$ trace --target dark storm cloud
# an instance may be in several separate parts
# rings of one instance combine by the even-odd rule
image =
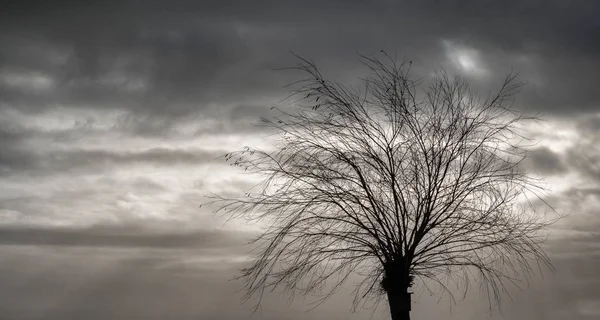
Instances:
[[[47,92],[32,92],[19,87],[4,85],[2,89],[3,99],[6,103],[24,108],[50,107],[54,104],[78,105],[105,108],[122,108],[148,112],[172,114],[197,110],[203,104],[215,101],[227,100],[256,90],[268,76],[258,74],[252,64],[257,64],[255,53],[236,30],[234,22],[228,19],[214,19],[204,6],[193,5],[187,12],[188,4],[179,2],[185,7],[173,6],[171,12],[155,5],[131,1],[113,1],[84,4],[59,2],[49,5],[44,2],[29,3],[31,10],[14,8],[5,12],[3,46],[0,60],[6,70],[27,75],[41,73],[51,78],[55,87]]]
[[[3,99],[7,104],[33,108],[54,103],[133,109],[139,112],[178,114],[196,111],[211,103],[237,103],[281,93],[280,87],[291,79],[271,69],[294,63],[287,53],[289,49],[313,57],[331,74],[346,77],[356,66],[354,52],[374,53],[382,49],[395,51],[412,59],[426,70],[447,63],[441,41],[448,40],[478,50],[493,75],[506,73],[512,67],[523,72],[522,79],[533,83],[523,91],[524,103],[551,112],[590,110],[598,106],[599,95],[593,84],[598,83],[600,28],[596,15],[600,10],[597,3],[589,1],[513,1],[498,3],[494,1],[427,1],[411,2],[389,1],[333,1],[324,3],[313,1],[261,1],[255,2],[181,1],[102,1],[81,3],[69,1],[12,1],[1,16],[3,32],[0,64],[16,72],[43,73],[54,79],[56,87],[48,92],[24,93],[22,88],[3,88]]]

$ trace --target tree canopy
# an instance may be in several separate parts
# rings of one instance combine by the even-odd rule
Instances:
[[[263,122],[275,132],[277,142],[271,150],[248,148],[225,155],[228,162],[258,176],[262,181],[238,199],[216,196],[217,210],[231,216],[263,221],[267,227],[256,240],[259,250],[253,263],[241,271],[241,278],[245,280],[247,297],[261,297],[266,290],[282,288],[291,294],[311,294],[326,289],[323,300],[333,294],[353,274],[360,274],[362,281],[356,287],[355,305],[367,298],[387,296],[393,319],[409,319],[410,289],[415,280],[422,284],[433,281],[452,294],[448,284],[453,282],[467,290],[475,278],[491,299],[499,300],[506,284],[526,278],[540,265],[551,267],[550,261],[540,246],[545,238],[544,229],[552,222],[532,203],[544,190],[539,180],[527,174],[520,165],[526,156],[525,137],[521,136],[518,126],[537,119],[513,108],[512,99],[521,86],[514,73],[507,75],[496,93],[483,98],[474,93],[465,81],[441,71],[426,86],[410,77],[411,61],[400,62],[386,54],[376,56],[360,56],[360,60],[370,72],[359,87],[350,87],[325,79],[313,61],[297,56],[299,64],[289,69],[302,72],[305,77],[291,84],[293,109],[275,108],[281,115]]]

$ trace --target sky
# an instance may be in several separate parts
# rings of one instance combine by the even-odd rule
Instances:
[[[228,167],[219,156],[247,145],[263,146],[269,133],[255,125],[288,95],[284,86],[299,75],[275,70],[297,63],[290,51],[313,59],[328,78],[349,84],[364,73],[355,54],[377,54],[381,49],[413,61],[413,76],[426,79],[441,68],[466,78],[479,92],[488,93],[512,69],[527,83],[516,98],[515,107],[533,113],[540,112],[544,121],[526,129],[536,141],[525,164],[531,173],[545,177],[550,190],[544,198],[567,217],[553,226],[545,247],[557,270],[533,277],[529,286],[511,289],[500,310],[489,313],[486,300],[476,290],[456,305],[416,289],[412,314],[415,319],[599,319],[600,315],[600,153],[600,4],[595,1],[514,0],[445,1],[343,0],[322,1],[128,0],[81,1],[65,0],[3,0],[0,12],[0,279],[0,319],[365,319],[388,319],[385,307],[351,314],[351,286],[322,306],[309,312],[310,302],[298,298],[291,302],[277,293],[265,297],[262,310],[251,317],[251,304],[241,304],[240,283],[231,279],[252,256],[246,242],[253,234],[254,227],[213,215],[209,208],[199,207],[209,193],[241,194],[252,182],[249,177]]]

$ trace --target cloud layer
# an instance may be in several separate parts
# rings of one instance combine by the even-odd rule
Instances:
[[[138,318],[148,319],[245,318],[247,310],[215,307],[230,298],[229,283],[223,284],[245,256],[238,246],[248,231],[243,223],[230,223],[223,230],[223,219],[198,206],[209,192],[241,192],[252,182],[221,162],[220,155],[247,145],[266,145],[266,132],[254,125],[287,95],[284,85],[297,79],[297,74],[274,70],[295,64],[289,50],[314,59],[328,78],[351,83],[365,71],[357,62],[355,53],[376,54],[382,49],[413,61],[413,76],[426,79],[440,67],[465,77],[484,96],[514,69],[527,84],[516,98],[516,107],[531,112],[541,112],[544,122],[525,129],[539,143],[532,147],[524,169],[545,178],[551,191],[545,199],[560,211],[571,213],[553,229],[548,251],[557,259],[559,277],[537,284],[547,291],[525,291],[535,301],[527,306],[515,301],[506,313],[513,319],[591,319],[598,316],[599,294],[592,265],[597,260],[600,223],[600,152],[596,141],[600,140],[600,36],[599,3],[592,1],[397,1],[393,0],[273,1],[244,1],[132,0],[116,1],[28,0],[7,2],[0,11],[0,235],[0,279],[6,284],[0,291],[0,311],[12,319],[33,319],[43,314],[49,319]],[[338,300],[313,317],[346,318],[347,305]],[[480,316],[479,300],[475,297],[451,317]],[[447,314],[445,307],[432,308],[436,301],[425,299],[415,312],[422,315]],[[159,301],[172,295],[185,296],[168,305]],[[170,275],[184,272],[186,280],[171,281]],[[284,311],[278,308],[264,319],[280,317]],[[289,318],[305,318],[304,314],[291,312]],[[184,262],[195,256],[194,269]],[[126,256],[137,249],[143,250],[135,257]],[[546,313],[546,302],[556,306]],[[217,265],[225,270],[205,271]],[[216,289],[222,298],[209,295]],[[73,277],[61,270],[73,270]]]

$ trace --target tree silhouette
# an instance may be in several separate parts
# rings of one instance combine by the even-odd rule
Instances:
[[[212,202],[218,205],[217,212],[261,222],[267,227],[256,240],[259,250],[254,262],[240,273],[245,282],[246,298],[261,297],[265,291],[283,287],[289,294],[322,293],[322,302],[335,293],[352,274],[361,274],[361,282],[356,284],[354,306],[369,298],[387,296],[392,319],[410,319],[411,287],[416,279],[425,287],[433,281],[452,296],[449,283],[459,285],[467,291],[473,279],[477,279],[490,301],[499,300],[508,283],[517,283],[517,276],[528,278],[537,266],[552,266],[540,246],[544,239],[542,230],[551,223],[528,199],[543,191],[540,181],[526,174],[519,165],[526,158],[525,138],[519,135],[518,126],[525,121],[537,119],[512,109],[512,98],[521,86],[512,73],[507,76],[497,93],[482,99],[472,92],[465,81],[440,72],[421,93],[421,83],[409,79],[411,62],[401,62],[384,53],[381,57],[359,56],[371,73],[357,89],[326,80],[312,61],[298,56],[299,64],[289,69],[302,71],[307,77],[291,84],[295,107],[292,112],[279,109],[281,116],[264,122],[276,132],[277,142],[271,151],[248,148],[225,156],[227,161],[260,177],[262,181],[240,198],[215,197]]]

